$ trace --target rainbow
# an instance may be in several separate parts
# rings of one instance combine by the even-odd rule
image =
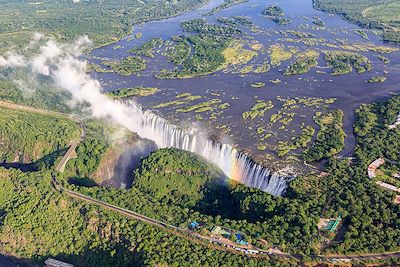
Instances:
[[[151,140],[155,142],[158,148],[165,148],[172,147],[192,152],[202,156],[209,161],[217,165],[229,179],[266,192],[276,195],[282,195],[287,187],[287,182],[294,176],[273,172],[257,163],[248,156],[234,148],[228,144],[221,144],[208,139],[205,134],[194,130],[187,131],[175,125],[170,124],[168,121],[149,110],[143,111],[141,107],[135,102],[128,102],[129,107],[135,120],[130,130],[137,132],[140,136]]]

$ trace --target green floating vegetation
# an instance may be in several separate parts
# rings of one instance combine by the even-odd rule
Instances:
[[[277,24],[281,26],[284,26],[290,24],[292,21],[290,19],[282,17],[272,17],[271,20]]]
[[[366,31],[361,30],[357,29],[354,31],[364,39],[369,40],[368,33],[367,35]]]
[[[234,25],[239,26],[239,25],[243,26],[248,25],[246,26],[251,25],[253,24],[250,19],[250,17],[242,16],[235,16],[231,17],[221,17],[217,19],[217,21],[225,24],[233,26]]]
[[[114,71],[111,69],[102,68],[100,65],[91,63],[92,64],[88,64],[88,66],[87,71],[89,72],[106,73],[110,73]]]
[[[325,60],[326,60],[329,67],[333,68],[331,75],[335,76],[352,72],[354,65],[354,67],[358,73],[361,73],[372,70],[372,64],[370,60],[366,56],[356,53],[344,51],[324,51],[325,56]]]
[[[135,34],[135,39],[140,39],[142,37],[142,33],[140,32],[139,32]]]
[[[284,12],[282,8],[277,5],[270,5],[264,9],[263,14],[268,18],[276,23],[281,26],[287,25],[291,23],[291,20],[287,18],[284,17]]]
[[[334,110],[324,115],[320,115],[315,117],[315,122],[319,125],[320,129],[318,132],[316,139],[313,145],[303,153],[303,157],[307,162],[318,161],[324,158],[337,154],[342,151],[344,147],[344,143],[345,135],[343,128],[343,112],[340,110]]]
[[[260,88],[265,87],[266,83],[265,85],[265,82],[254,82],[250,84],[251,87],[256,88]]]
[[[314,25],[321,27],[325,27],[325,23],[324,22],[321,18],[317,16],[313,16],[313,20],[312,21]]]
[[[375,76],[377,77],[373,77],[366,81],[369,83],[381,83],[385,82],[387,78],[384,76]]]
[[[263,117],[265,112],[268,110],[272,109],[274,106],[270,100],[266,101],[261,100],[257,100],[255,105],[248,111],[243,112],[242,114],[242,118],[246,120],[246,119],[251,118],[249,119],[254,119],[259,116],[259,117]]]
[[[234,5],[235,5],[247,2],[250,0],[224,0],[224,2],[216,7],[213,8],[209,13],[209,15],[211,15],[215,13],[224,9],[226,9]]]
[[[309,50],[302,53],[297,57],[295,61],[288,66],[284,73],[284,75],[292,75],[308,73],[311,69],[313,67],[317,66],[318,62],[319,52],[314,50]]]
[[[218,104],[222,102],[220,99],[213,99],[209,100],[190,106],[177,109],[176,112],[182,112],[186,113],[189,112],[194,111],[197,113],[199,113],[212,110],[214,105]]]
[[[258,145],[257,148],[257,150],[262,151],[266,150],[267,146],[265,145]]]
[[[159,90],[156,88],[146,87],[136,87],[132,88],[127,88],[119,89],[114,91],[108,92],[105,94],[113,98],[120,99],[118,98],[135,97],[140,97],[147,96],[155,94]]]
[[[184,31],[188,32],[192,32],[202,34],[207,34],[216,36],[219,35],[223,35],[228,36],[241,33],[242,32],[238,29],[234,27],[227,25],[220,25],[212,24],[208,23],[206,19],[192,19],[194,20],[190,20],[181,22],[181,26]]]
[[[277,155],[280,157],[287,155],[291,150],[295,150],[301,148],[305,148],[309,142],[311,142],[315,132],[315,129],[311,126],[306,126],[306,127],[302,129],[301,135],[293,142],[289,144],[288,142],[279,142],[278,146]]]
[[[152,38],[141,45],[135,47],[130,50],[129,51],[129,52],[139,56],[145,56],[150,58],[154,58],[156,49],[161,47],[163,44],[163,40],[160,38]]]
[[[283,62],[290,59],[297,52],[297,48],[293,47],[287,47],[281,44],[275,44],[270,46],[268,50],[272,66],[280,66],[282,62]]]
[[[269,16],[284,16],[284,10],[280,7],[277,5],[270,5],[264,9],[263,14]]]
[[[386,64],[390,63],[390,59],[384,56],[380,55],[378,55],[378,58],[383,62]]]
[[[278,79],[275,79],[269,80],[269,82],[274,84],[278,84],[282,82],[281,80],[277,78]]]
[[[193,95],[189,93],[181,93],[174,97],[178,100],[168,101],[170,102],[161,103],[153,107],[154,108],[163,108],[173,106],[179,106],[198,99],[201,99],[202,97],[198,95]]]
[[[299,31],[291,30],[287,30],[286,32],[296,37],[303,38],[311,38],[316,36],[315,34],[308,32]]]
[[[184,60],[180,68],[171,71],[165,70],[160,72],[156,77],[159,78],[171,79],[178,78],[189,78],[209,74],[214,72],[221,68],[225,62],[225,59],[222,53],[230,44],[231,38],[222,36],[204,35],[193,35],[186,38],[192,45],[194,50],[192,56]]]
[[[248,49],[244,49],[245,42],[241,40],[235,40],[231,42],[227,48],[226,47],[222,53],[225,62],[223,68],[225,68],[229,65],[242,65],[246,64],[259,54],[255,51]]]
[[[128,76],[142,71],[146,69],[146,62],[143,58],[134,56],[129,56],[125,58],[118,61],[107,61],[103,62],[103,64],[109,66],[113,72],[123,76]]]

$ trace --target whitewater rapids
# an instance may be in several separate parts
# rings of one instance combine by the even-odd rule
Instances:
[[[202,134],[194,131],[189,132],[175,125],[170,124],[168,121],[149,110],[144,111],[137,103],[131,101],[126,103],[133,113],[132,115],[135,119],[135,126],[131,130],[135,131],[142,137],[147,138],[155,142],[158,148],[166,148],[171,147],[195,153],[202,156],[219,167],[223,171],[226,176],[247,186],[259,189],[274,195],[282,195],[287,187],[287,182],[294,177],[272,171],[258,164],[249,157],[228,144],[220,144],[210,140]]]

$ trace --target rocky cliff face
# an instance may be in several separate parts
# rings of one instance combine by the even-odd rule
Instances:
[[[112,187],[130,187],[133,180],[133,172],[140,164],[142,158],[146,157],[157,148],[154,143],[145,139],[141,139],[135,136],[125,140],[117,142],[110,147],[104,155],[96,171],[92,175],[91,177],[97,184]]]

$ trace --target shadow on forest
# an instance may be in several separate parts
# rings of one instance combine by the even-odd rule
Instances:
[[[0,162],[0,167],[2,167],[8,169],[17,169],[23,172],[33,172],[38,171],[38,169],[35,165],[31,163],[32,164],[16,163],[10,163],[2,162],[1,164]]]
[[[233,197],[230,186],[227,185],[226,180],[217,179],[206,184],[203,190],[204,197],[196,203],[193,209],[201,213],[208,215],[215,216],[219,215],[223,218],[232,219],[238,219],[240,216],[239,202]]]
[[[3,167],[7,169],[17,169],[23,172],[35,172],[41,169],[46,168],[50,168],[55,165],[57,159],[61,157],[66,153],[67,149],[61,149],[44,156],[36,161],[31,163],[26,163],[14,162],[10,163],[6,162],[2,162],[0,163],[0,167]]]

